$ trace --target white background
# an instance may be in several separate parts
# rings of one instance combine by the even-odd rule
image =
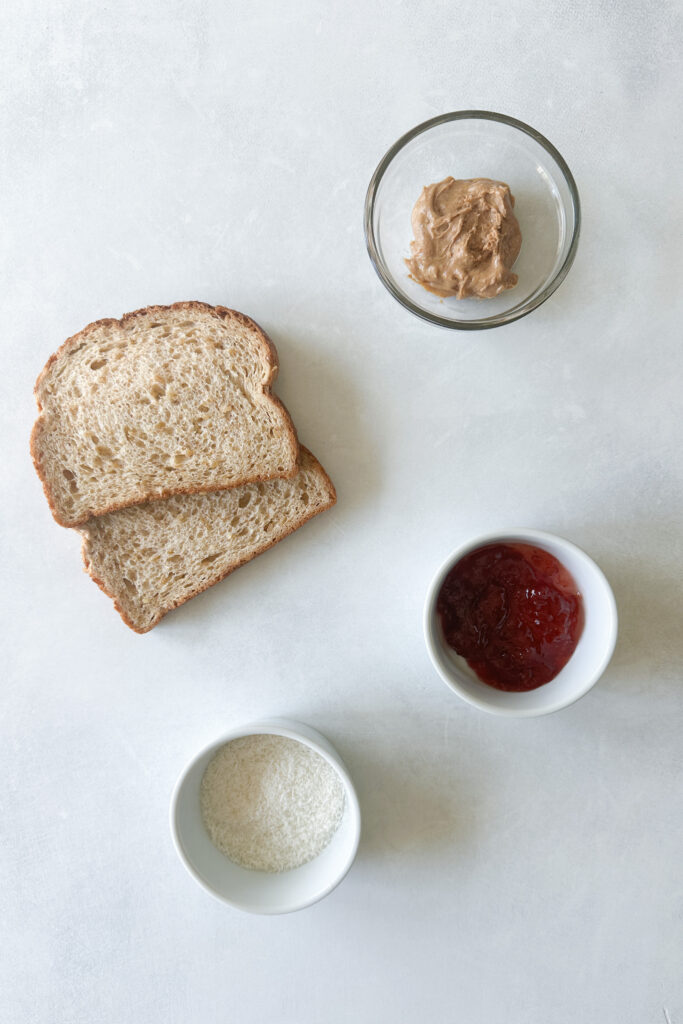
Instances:
[[[452,1022],[501,1024],[683,1024],[683,799],[681,653],[681,340],[679,19],[666,3],[294,2],[91,2],[13,3],[0,32],[2,99],[1,175],[4,681],[0,689],[0,1020],[13,1024]],[[281,357],[280,395],[339,489],[338,506],[143,637],[128,631],[80,566],[78,537],[53,523],[28,456],[33,381],[49,354],[90,320],[190,297],[231,306],[253,315],[273,336]],[[395,303],[370,268],[361,231],[365,188],[377,161],[400,134],[436,113],[470,107],[497,109],[533,124],[559,148],[577,177],[585,222],[576,264],[557,294],[528,318],[499,330],[463,336],[424,325]],[[172,849],[166,814],[176,775],[198,748],[234,724],[273,713],[300,718],[332,738],[357,782],[365,824],[358,859],[349,877],[327,900],[303,913],[269,920],[236,913],[208,897],[185,872]],[[421,605],[433,571],[452,548],[475,533],[514,525],[554,530],[586,548],[612,580],[622,629],[613,663],[599,685],[578,704],[544,720],[498,720],[461,704],[430,668],[421,633]]]

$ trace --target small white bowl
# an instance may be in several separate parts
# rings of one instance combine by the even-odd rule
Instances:
[[[480,709],[494,714],[521,717],[538,716],[559,710],[570,705],[588,692],[604,672],[611,658],[616,643],[618,622],[616,603],[610,586],[603,573],[591,558],[572,543],[554,535],[530,529],[520,529],[477,537],[455,550],[442,565],[429,588],[424,612],[424,630],[427,647],[434,666],[444,681],[464,700]],[[468,553],[485,545],[495,543],[526,543],[548,551],[571,573],[583,598],[585,622],[576,650],[556,678],[534,690],[523,692],[501,691],[481,681],[463,658],[457,655],[445,642],[436,606],[439,593],[446,577],[453,566]]]
[[[353,784],[339,755],[326,738],[307,725],[278,718],[250,723],[222,736],[194,758],[180,776],[171,801],[171,828],[176,850],[189,872],[213,896],[240,910],[261,914],[283,914],[302,909],[318,901],[328,894],[341,882],[353,863],[359,842],[361,825],[359,804]],[[295,740],[314,750],[335,768],[344,786],[346,799],[342,820],[331,841],[315,859],[293,870],[277,873],[248,870],[232,862],[214,846],[203,823],[200,806],[200,786],[207,765],[220,748],[231,740],[255,734],[279,735]]]

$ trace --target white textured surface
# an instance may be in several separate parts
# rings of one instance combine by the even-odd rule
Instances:
[[[492,1024],[683,1023],[683,798],[680,591],[681,577],[680,274],[680,26],[673,3],[404,3],[60,2],[13,4],[0,31],[2,228],[3,614],[5,678],[0,690],[1,842],[0,855],[0,1019],[16,1024],[271,1022],[290,1024],[462,1021]],[[226,303],[251,314],[271,332],[282,356],[281,392],[300,430],[338,485],[339,506],[141,638],[128,632],[80,567],[77,537],[53,524],[27,455],[34,379],[50,351],[91,319],[185,297]],[[403,131],[436,112],[469,106],[503,110],[533,124],[558,146],[575,174],[583,198],[584,230],[575,267],[558,293],[529,319],[473,337],[440,332],[412,318],[382,289],[365,254],[360,220],[366,183],[383,152]],[[579,704],[545,720],[509,721],[485,717],[456,700],[431,669],[421,635],[421,603],[434,567],[467,534],[515,524],[564,533],[595,557],[614,585],[623,627],[614,662],[602,682]],[[266,920],[232,912],[205,895],[177,862],[166,814],[176,774],[198,747],[244,719],[275,714],[298,717],[330,735],[354,775],[364,814],[364,837],[350,877],[327,900],[298,915]]]

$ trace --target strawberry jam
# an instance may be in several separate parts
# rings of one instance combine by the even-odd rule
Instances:
[[[464,659],[482,681],[501,690],[518,692],[532,690],[552,680],[565,665],[576,648],[583,626],[583,602],[574,579],[559,561],[546,551],[530,545],[497,543],[481,547],[464,556],[449,572],[438,595],[437,610],[446,643]]]

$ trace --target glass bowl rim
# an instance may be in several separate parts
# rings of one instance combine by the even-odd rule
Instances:
[[[549,298],[565,279],[573,263],[578,245],[581,225],[581,208],[577,185],[566,162],[558,150],[538,131],[520,120],[497,112],[482,110],[461,110],[438,115],[417,125],[399,138],[382,157],[371,178],[366,195],[364,211],[364,228],[366,245],[371,262],[382,283],[398,302],[420,319],[447,329],[462,330],[477,330],[488,329],[511,323],[529,314]],[[532,138],[553,158],[563,175],[569,190],[574,214],[574,223],[571,240],[564,261],[542,291],[522,307],[488,317],[469,320],[453,320],[430,313],[418,306],[399,290],[385,268],[375,236],[373,221],[375,204],[379,187],[386,171],[400,151],[416,137],[441,124],[460,120],[485,120],[500,123],[518,130]]]

